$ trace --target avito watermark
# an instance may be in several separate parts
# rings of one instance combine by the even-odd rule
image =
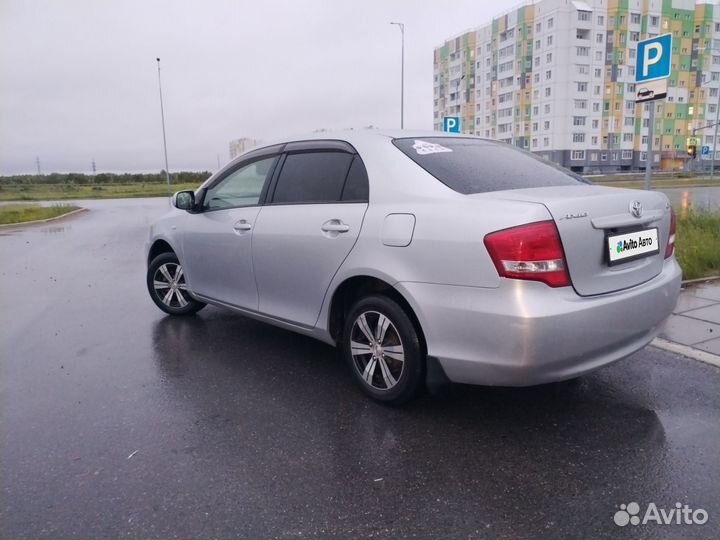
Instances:
[[[616,525],[620,526],[633,525],[645,525],[651,523],[659,525],[703,525],[708,521],[709,517],[707,511],[701,508],[694,509],[686,504],[684,505],[679,502],[675,503],[674,508],[667,509],[658,507],[653,501],[649,503],[643,514],[639,503],[633,502],[626,504],[621,504],[618,511],[614,514],[613,519]]]

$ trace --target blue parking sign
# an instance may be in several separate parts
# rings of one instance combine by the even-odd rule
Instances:
[[[710,151],[710,150],[709,146],[705,145],[701,147],[701,155],[709,155]]]
[[[639,42],[637,46],[636,67],[636,82],[641,82],[669,77],[671,68],[672,46],[672,34],[664,34]]]
[[[443,117],[443,131],[447,132],[458,133],[460,132],[460,121],[459,117]]]

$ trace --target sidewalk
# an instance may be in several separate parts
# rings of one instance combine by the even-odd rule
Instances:
[[[708,282],[684,285],[676,307],[659,338],[718,356],[720,361],[720,279]]]

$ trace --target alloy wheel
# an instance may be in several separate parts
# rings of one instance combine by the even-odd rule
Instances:
[[[158,267],[153,278],[153,288],[157,296],[164,305],[173,308],[182,308],[188,305],[189,301],[185,279],[182,267],[179,263],[168,262]]]
[[[350,344],[354,367],[358,370],[366,384],[377,390],[389,390],[395,386],[401,378],[404,367],[404,349],[398,330],[389,318],[385,315],[376,311],[365,311],[356,318],[351,331]]]

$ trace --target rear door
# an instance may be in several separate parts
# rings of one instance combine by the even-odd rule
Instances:
[[[323,300],[331,280],[357,240],[368,203],[368,180],[362,160],[349,145],[335,143],[323,146],[321,142],[288,144],[288,152],[271,189],[270,202],[261,209],[254,228],[252,253],[259,298],[259,312],[307,327],[313,327],[317,320]]]

